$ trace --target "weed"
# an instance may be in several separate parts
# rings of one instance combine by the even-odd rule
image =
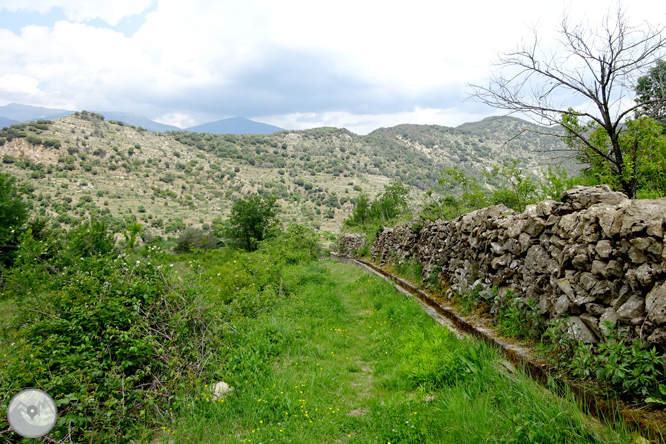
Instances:
[[[497,312],[495,318],[498,329],[501,333],[511,337],[522,339],[539,339],[545,330],[545,324],[539,313],[538,303],[534,301],[520,302],[516,301],[511,290],[508,290],[502,299],[500,297]]]
[[[423,268],[422,264],[416,258],[412,257],[412,258],[397,261],[394,266],[397,274],[413,282],[421,282],[422,278],[422,274]]]
[[[611,323],[605,324],[607,335],[601,343],[594,345],[576,341],[570,337],[567,319],[559,319],[552,322],[543,336],[540,351],[557,368],[568,372],[575,377],[582,379],[595,379],[607,383],[610,388],[620,394],[636,400],[661,399],[661,386],[666,383],[665,356],[657,351],[655,346],[636,340],[632,340]]]

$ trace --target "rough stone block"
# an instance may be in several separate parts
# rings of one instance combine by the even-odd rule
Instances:
[[[628,323],[633,319],[637,318],[644,312],[645,308],[645,299],[641,295],[633,294],[625,303],[621,305],[617,312],[617,316],[618,320],[623,322]]]
[[[646,309],[648,318],[657,325],[666,325],[666,282],[654,287],[648,294],[646,298]]]
[[[582,341],[589,344],[600,342],[597,337],[593,332],[585,323],[580,317],[576,316],[571,316],[568,321],[568,328],[567,332],[573,339]]]

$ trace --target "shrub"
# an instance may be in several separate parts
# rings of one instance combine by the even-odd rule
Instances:
[[[30,135],[26,137],[26,141],[31,144],[36,145],[41,145],[42,143],[42,139],[36,136]]]
[[[316,233],[305,225],[293,223],[288,225],[285,231],[276,237],[262,242],[259,247],[259,251],[265,252],[274,258],[280,258],[287,264],[296,264],[305,262],[318,258],[320,253],[320,246]]]
[[[68,256],[52,258],[47,265],[33,258],[42,257],[47,245],[26,235],[23,246],[32,253],[13,270],[8,280],[17,304],[25,309],[18,311],[17,326],[11,352],[0,354],[0,365],[3,371],[0,387],[3,393],[14,393],[25,387],[43,387],[54,399],[59,409],[59,420],[51,435],[58,441],[69,434],[72,442],[149,442],[151,438],[137,436],[137,428],[151,428],[173,408],[178,408],[182,394],[203,376],[211,376],[217,364],[209,357],[219,355],[221,333],[209,309],[204,306],[195,282],[186,278],[181,281],[150,259],[138,260],[111,255],[79,258]],[[0,424],[3,430],[9,427],[2,416]]]
[[[0,265],[6,265],[10,264],[14,257],[16,252],[18,240],[18,233],[27,220],[28,216],[28,210],[27,205],[20,196],[13,177],[5,174],[0,173]]]
[[[174,252],[181,253],[188,253],[195,249],[211,249],[216,247],[218,243],[218,239],[209,232],[207,232],[199,228],[189,227],[179,237],[174,248]]]
[[[113,250],[115,243],[113,236],[108,230],[106,222],[94,219],[90,220],[81,224],[69,232],[67,236],[68,243],[67,244],[72,255],[76,257],[89,257],[109,254]]]

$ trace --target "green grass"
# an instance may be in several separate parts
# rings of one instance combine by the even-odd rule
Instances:
[[[0,344],[4,339],[4,329],[9,327],[10,322],[12,318],[15,307],[13,301],[5,299],[6,300],[0,300]]]
[[[585,416],[568,396],[559,397],[533,382],[519,370],[510,372],[494,350],[475,341],[459,339],[429,318],[416,303],[382,280],[349,265],[325,263],[287,269],[284,275],[285,284],[293,293],[275,300],[273,308],[236,327],[238,332],[223,370],[223,379],[236,389],[222,402],[210,402],[210,386],[204,387],[165,423],[160,442],[193,443],[283,442],[298,443],[426,443],[631,442],[626,430],[615,431]]]

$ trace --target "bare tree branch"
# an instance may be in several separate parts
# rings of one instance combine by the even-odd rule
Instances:
[[[598,28],[591,28],[583,23],[573,23],[565,11],[559,27],[559,50],[546,54],[541,48],[537,33],[534,29],[532,40],[521,44],[513,51],[500,54],[486,86],[470,84],[472,97],[485,104],[507,111],[511,114],[521,114],[542,125],[562,125],[562,116],[572,116],[593,123],[607,132],[612,148],[607,152],[590,142],[590,131],[573,126],[565,127],[568,140],[576,140],[581,146],[611,163],[619,178],[623,178],[624,155],[620,145],[620,134],[623,130],[622,122],[631,114],[651,103],[652,99],[637,103],[628,103],[634,95],[637,78],[665,52],[666,39],[661,35],[666,28],[645,23],[638,27],[629,26],[625,12],[618,6],[615,11],[609,11]],[[576,109],[554,102],[562,93],[582,99],[587,103],[584,108]],[[623,190],[634,198],[635,186],[621,181]],[[578,150],[577,155],[585,154]]]

